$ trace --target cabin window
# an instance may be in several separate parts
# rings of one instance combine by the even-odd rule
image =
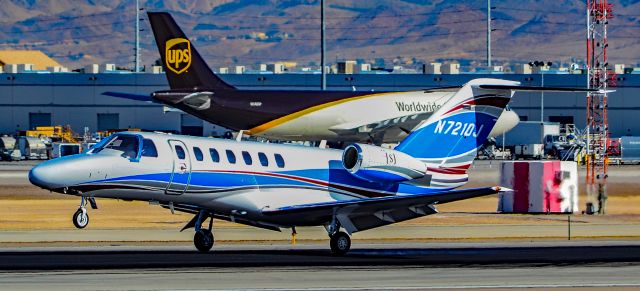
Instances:
[[[285,166],[285,162],[283,158],[280,154],[275,154],[274,157],[275,157],[276,165],[280,168],[284,168]]]
[[[218,163],[220,162],[220,156],[217,150],[212,148],[209,149],[209,150],[211,158],[213,162]]]
[[[182,160],[184,160],[186,156],[186,154],[182,146],[178,145],[175,145],[174,148],[175,148],[175,152],[178,158]]]
[[[203,154],[199,147],[193,147],[194,155],[197,161],[203,161]]]
[[[143,139],[143,145],[142,152],[142,156],[147,157],[158,157],[158,155],[157,150],[153,141],[149,139]]]
[[[247,165],[252,165],[252,158],[249,152],[245,151],[242,151],[242,155],[245,163]]]
[[[226,154],[228,162],[232,164],[235,164],[236,162],[236,157],[234,153],[230,150],[226,150]]]
[[[258,154],[259,160],[261,165],[265,167],[268,167],[268,159],[266,155],[264,153],[260,152]]]

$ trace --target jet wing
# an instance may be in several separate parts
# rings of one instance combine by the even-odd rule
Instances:
[[[357,232],[436,213],[435,204],[440,204],[477,197],[489,195],[512,190],[496,187],[465,189],[413,195],[383,197],[334,202],[299,205],[273,209],[263,209],[263,214],[269,216],[278,216],[279,220],[288,218],[306,221],[310,224],[325,224],[330,222],[334,216],[349,233]]]

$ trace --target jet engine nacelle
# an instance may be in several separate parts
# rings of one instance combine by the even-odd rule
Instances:
[[[426,175],[427,168],[425,164],[419,160],[405,153],[372,145],[360,144],[354,144],[345,148],[342,157],[343,167],[356,177],[373,182],[399,182],[422,178]]]

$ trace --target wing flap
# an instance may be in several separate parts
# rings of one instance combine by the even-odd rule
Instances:
[[[395,196],[344,201],[299,205],[280,208],[263,210],[263,214],[270,216],[277,216],[281,218],[289,218],[293,220],[317,218],[309,223],[323,224],[329,222],[334,214],[344,228],[351,233],[437,213],[434,205],[494,194],[510,190],[498,187],[488,187],[457,190],[435,193],[428,193],[416,195]]]

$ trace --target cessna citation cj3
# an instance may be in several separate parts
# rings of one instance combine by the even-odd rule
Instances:
[[[112,135],[85,153],[51,160],[34,167],[29,174],[30,183],[49,190],[82,197],[80,207],[72,218],[77,228],[84,228],[88,222],[86,202],[97,208],[95,198],[112,198],[155,202],[171,210],[192,213],[195,217],[182,229],[195,228],[194,243],[198,250],[205,252],[211,249],[214,242],[211,219],[216,218],[277,231],[298,226],[324,226],[329,235],[332,252],[343,255],[350,249],[352,233],[436,213],[435,205],[500,192],[499,187],[453,190],[468,181],[467,171],[473,162],[477,149],[483,144],[511,97],[517,82],[493,79],[476,79],[467,83],[430,117],[411,130],[408,136],[394,150],[356,142],[342,150],[194,137],[153,133],[127,132]]]
[[[363,142],[372,142],[376,144],[398,142],[407,136],[408,132],[420,122],[426,119],[452,97],[459,88],[452,89],[435,89],[405,92],[334,91],[239,90],[228,84],[214,74],[174,20],[168,13],[147,13],[159,49],[164,69],[171,89],[153,93],[152,97],[125,93],[107,92],[102,94],[118,97],[159,102],[171,107],[176,108],[209,122],[234,130],[243,130],[247,134],[273,139],[286,140],[317,140]],[[513,128],[519,121],[517,114],[510,110],[503,110],[491,136],[497,136]]]

